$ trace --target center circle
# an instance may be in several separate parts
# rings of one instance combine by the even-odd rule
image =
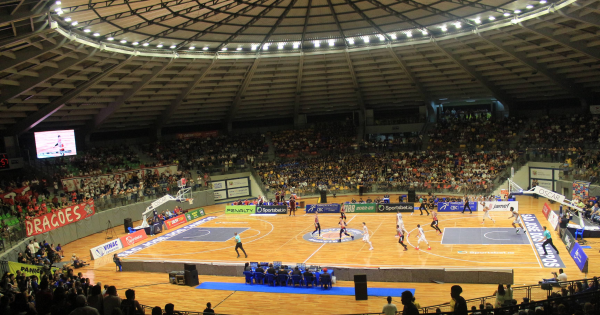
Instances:
[[[310,242],[321,243],[338,243],[340,239],[340,228],[329,228],[325,229],[322,229],[319,236],[319,231],[313,232],[315,233],[310,232],[303,235],[303,239]],[[347,232],[350,236],[342,234],[341,242],[350,242],[350,241],[362,239],[364,233],[360,230],[356,229],[346,228]],[[351,239],[353,235],[354,239]]]

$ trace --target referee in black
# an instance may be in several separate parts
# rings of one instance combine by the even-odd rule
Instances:
[[[467,195],[465,195],[464,198],[464,204],[462,213],[464,213],[467,208],[469,209],[471,215],[472,213],[472,209],[470,207],[469,203],[469,199]]]
[[[238,249],[239,248],[242,250],[245,255],[246,259],[248,257],[243,247],[240,236],[236,233],[238,232],[234,232],[236,245],[235,248],[236,253],[238,254],[237,258],[241,257],[240,256]]]

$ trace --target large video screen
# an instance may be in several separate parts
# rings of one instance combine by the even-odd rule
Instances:
[[[37,155],[38,158],[47,158],[77,155],[74,130],[55,130],[57,131],[39,132],[35,132],[35,139]]]

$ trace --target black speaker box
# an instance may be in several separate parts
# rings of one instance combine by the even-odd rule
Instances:
[[[322,190],[320,191],[321,201],[319,202],[323,203],[327,203],[327,194],[326,190]]]
[[[416,197],[416,193],[414,189],[410,190],[408,190],[407,196],[408,202],[417,202]]]
[[[128,227],[129,229],[129,227],[133,228],[133,222],[131,218],[125,218],[124,221],[124,229],[125,233],[129,233]]]
[[[184,264],[184,270],[189,271],[196,271],[197,269],[196,270],[196,265],[194,264]]]
[[[355,300],[368,300],[367,279],[366,275],[354,275],[355,291]]]
[[[185,270],[185,284],[189,286],[195,286],[199,285],[198,273],[197,270]]]

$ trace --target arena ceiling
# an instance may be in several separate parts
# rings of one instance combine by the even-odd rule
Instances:
[[[497,100],[508,106],[522,101],[568,98],[591,100],[600,90],[599,69],[600,63],[600,1],[412,0],[128,0],[66,0],[62,1],[0,0],[0,133],[19,134],[34,129],[76,128],[89,133],[94,132],[207,123],[225,123],[242,120],[268,119],[369,109],[382,110],[453,101]]]

